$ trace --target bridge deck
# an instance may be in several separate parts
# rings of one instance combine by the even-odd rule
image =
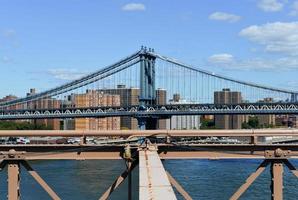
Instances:
[[[161,161],[155,148],[152,149],[139,151],[139,184],[140,200],[146,200],[150,199],[159,200],[159,199],[166,200],[175,200],[176,198],[175,194],[172,188],[167,175]]]

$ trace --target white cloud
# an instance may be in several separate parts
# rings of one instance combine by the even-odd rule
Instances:
[[[236,59],[233,55],[229,54],[216,54],[208,58],[208,62],[211,66],[225,68],[223,69],[234,70],[253,70],[260,71],[279,70],[298,70],[298,58],[294,57],[284,57],[276,59],[265,59],[261,58],[245,59]]]
[[[298,22],[276,22],[274,23],[269,23],[262,25],[256,25],[250,26],[240,31],[239,35],[259,44],[264,46],[266,52],[271,52],[287,54],[293,56],[298,56]]]
[[[298,16],[298,1],[294,1],[296,2],[293,2],[292,7],[292,11],[290,13],[291,16]]]
[[[0,40],[6,41],[4,42],[4,46],[11,46],[15,48],[20,46],[20,44],[18,40],[17,33],[14,29],[0,29]]]
[[[6,63],[12,63],[13,61],[13,59],[7,56],[4,56],[1,58],[1,62]]]
[[[272,59],[254,58],[256,59],[241,60],[235,63],[238,64],[239,64],[240,67],[244,69],[249,70],[251,69],[264,71],[265,70],[298,70],[298,59],[294,57],[281,57],[283,58]]]
[[[78,79],[87,74],[87,72],[83,72],[75,69],[49,69],[46,73],[52,76],[57,79],[64,80],[74,80]]]
[[[228,64],[233,62],[234,60],[234,59],[233,55],[225,53],[221,53],[223,54],[215,54],[211,56],[208,58],[208,62],[215,64]]]
[[[297,88],[298,86],[298,81],[290,81],[286,83],[285,86],[288,87]]]
[[[282,10],[284,5],[283,4],[283,3],[277,0],[259,0],[258,4],[257,4],[259,8],[266,12],[276,12]]]
[[[5,38],[12,38],[16,36],[16,31],[12,29],[4,29],[6,30],[2,30],[1,33]]]
[[[232,23],[239,21],[241,18],[242,17],[237,15],[221,12],[215,12],[209,15],[209,19],[211,20],[226,21]]]
[[[122,7],[123,12],[124,11],[145,11],[146,8],[144,4],[138,3],[129,3],[125,5]]]

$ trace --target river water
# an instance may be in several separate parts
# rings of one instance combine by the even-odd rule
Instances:
[[[166,169],[172,174],[189,193],[194,199],[207,200],[223,200],[228,199],[235,191],[256,168],[261,162],[261,160],[167,160],[163,162]],[[101,195],[113,181],[125,168],[124,162],[119,160],[105,160],[103,161],[39,161],[31,162],[32,167],[37,171],[58,194],[62,199],[69,200],[97,200]],[[256,181],[248,190],[241,199],[245,200],[270,200],[270,172],[268,168]],[[50,199],[42,189],[26,171],[22,167],[21,184],[21,199],[26,200],[45,200]],[[288,171],[285,167],[284,180],[284,200],[294,200],[298,199],[298,179]],[[7,192],[6,185],[7,174],[5,170],[0,173],[0,199],[6,199]],[[127,186],[125,182],[118,190],[113,193],[111,199],[116,200],[123,200],[127,199]],[[133,199],[138,199],[138,169],[136,168],[133,173]],[[298,166],[298,161],[291,161],[296,166]],[[183,198],[178,196],[179,200]]]

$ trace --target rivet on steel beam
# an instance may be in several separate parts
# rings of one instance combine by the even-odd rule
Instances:
[[[274,155],[277,157],[281,157],[283,154],[283,150],[279,148],[274,151]]]
[[[14,149],[10,149],[8,152],[8,157],[10,158],[14,158],[16,154],[16,151]]]

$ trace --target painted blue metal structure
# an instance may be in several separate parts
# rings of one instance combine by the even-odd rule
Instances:
[[[46,91],[10,101],[0,103],[0,120],[36,119],[51,118],[103,117],[120,116],[134,117],[138,119],[140,127],[144,126],[149,118],[166,118],[173,115],[201,115],[210,114],[214,115],[229,114],[298,114],[298,92],[290,90],[271,87],[244,81],[237,80],[210,72],[184,64],[174,59],[155,53],[153,49],[147,49],[142,47],[142,49],[127,57],[119,61],[100,70],[76,80]],[[88,91],[101,91],[110,89],[122,82],[125,78],[130,88],[135,87],[140,89],[138,105],[100,106],[71,107],[66,105],[66,96],[73,95],[84,94]],[[247,95],[247,99],[257,96],[255,99],[266,97],[271,97],[275,101],[259,103],[255,100],[233,104],[215,104],[213,97],[214,92],[227,87],[232,87],[235,91],[239,91]],[[156,91],[161,85],[171,95],[178,93],[184,93],[184,98],[189,97],[188,101],[179,102],[178,105],[170,102],[169,97],[167,97],[165,105],[158,105]],[[39,100],[58,100],[63,103],[59,107],[40,109],[30,106],[30,102],[36,102]],[[132,78],[136,78],[138,83],[132,85]],[[127,73],[119,77],[118,73]],[[109,81],[113,77],[114,82]],[[130,72],[130,77],[126,74]]]

